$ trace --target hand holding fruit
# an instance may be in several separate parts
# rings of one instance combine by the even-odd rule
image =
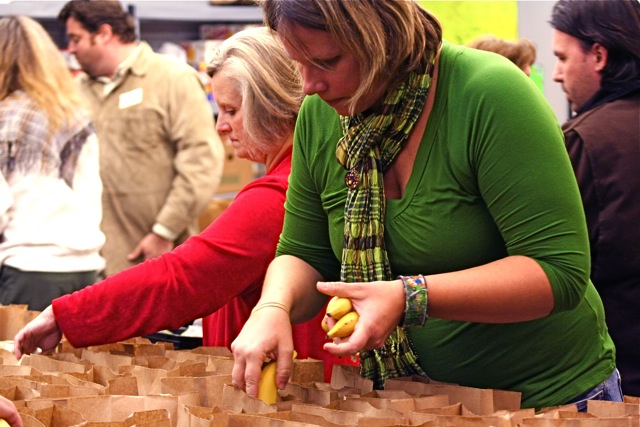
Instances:
[[[322,326],[326,333],[328,338],[343,338],[351,335],[359,318],[358,314],[353,308],[351,301],[347,298],[335,296],[329,301],[327,306],[326,315],[322,322]],[[330,328],[326,320],[327,317],[336,320],[335,324]]]
[[[258,385],[258,398],[264,402],[271,405],[276,403],[278,395],[278,388],[276,382],[277,365],[275,360],[271,360],[264,365],[261,371],[260,379]],[[297,353],[294,349],[292,357],[294,360],[297,356]]]
[[[339,323],[348,323],[347,326],[338,327],[340,337],[331,333],[332,342],[325,343],[323,348],[334,355],[343,356],[353,355],[363,350],[368,350],[381,347],[389,335],[400,322],[404,313],[405,303],[405,295],[403,282],[399,279],[391,281],[359,282],[350,283],[340,282],[317,282],[317,289],[331,298],[327,306],[327,312],[323,320],[323,326],[329,338],[329,332]],[[333,318],[341,312],[354,312],[355,314],[347,316],[343,315],[339,321]]]

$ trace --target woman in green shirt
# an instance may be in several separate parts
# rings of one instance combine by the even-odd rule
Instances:
[[[360,318],[352,335],[325,345],[325,349],[336,355],[360,354],[362,374],[381,388],[387,378],[416,374],[459,385],[521,391],[523,408],[565,404],[616,376],[614,347],[606,329],[601,301],[589,279],[589,255],[585,221],[579,194],[556,119],[534,83],[505,58],[442,42],[440,23],[415,3],[402,1],[266,0],[263,4],[267,23],[283,41],[288,54],[299,63],[307,96],[298,119],[284,226],[276,258],[269,267],[260,302],[232,347],[236,359],[232,383],[255,396],[261,363],[267,357],[278,358],[278,386],[285,386],[291,366],[291,321],[298,323],[318,313],[330,294],[350,298]],[[621,400],[619,389],[604,399]]]

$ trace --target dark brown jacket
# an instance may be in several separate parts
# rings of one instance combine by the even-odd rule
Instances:
[[[603,300],[608,327],[617,349],[617,363],[623,379],[623,392],[640,397],[640,91],[636,91],[622,98],[600,105],[573,118],[563,126],[568,150],[578,181],[585,209],[591,247],[592,262],[591,277]]]

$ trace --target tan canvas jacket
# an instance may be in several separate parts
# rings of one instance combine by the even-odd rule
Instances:
[[[213,114],[196,71],[186,64],[153,52],[149,45],[143,42],[140,52],[113,91],[104,97],[102,84],[84,75],[80,77],[81,86],[88,99],[99,139],[101,176],[104,188],[102,229],[106,236],[103,254],[107,261],[106,273],[110,275],[134,264],[127,260],[127,256],[156,223],[167,228],[179,236],[175,243],[180,243],[196,230],[196,218],[206,208],[220,181],[224,158],[223,146],[215,129]]]

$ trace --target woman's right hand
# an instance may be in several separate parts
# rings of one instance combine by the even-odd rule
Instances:
[[[258,397],[258,387],[262,366],[266,359],[277,360],[276,383],[279,389],[284,389],[290,377],[292,366],[293,343],[291,323],[288,312],[279,307],[264,307],[253,312],[249,318],[238,336],[231,345],[234,357],[234,364],[232,372],[232,383],[234,387],[245,390],[248,395],[254,397]]]
[[[41,313],[18,332],[14,339],[14,354],[19,359],[25,354],[30,354],[35,352],[39,349],[46,353],[54,349],[61,340],[62,333],[56,322],[51,304]]]

